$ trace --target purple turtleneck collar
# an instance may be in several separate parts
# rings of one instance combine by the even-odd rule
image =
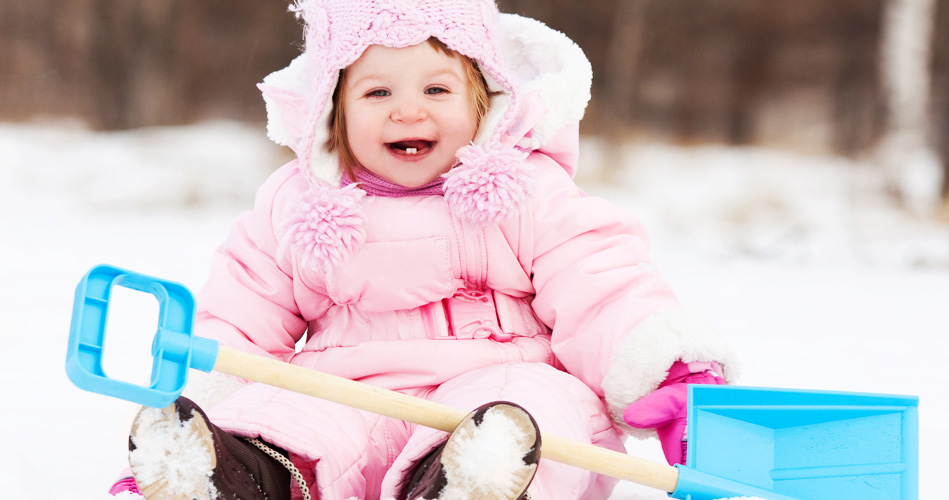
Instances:
[[[425,185],[413,188],[409,188],[392,182],[362,167],[355,167],[354,174],[358,186],[368,194],[372,196],[391,197],[395,198],[409,196],[435,195],[440,196],[444,195],[443,186],[445,180],[441,175],[429,183]],[[343,175],[340,184],[341,188],[354,182],[347,175]]]

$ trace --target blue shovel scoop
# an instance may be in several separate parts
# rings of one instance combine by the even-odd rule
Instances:
[[[750,496],[774,500],[916,500],[918,495],[917,397],[903,396],[695,385],[689,391],[688,467],[661,464],[542,432],[542,457],[668,492],[673,499],[700,500]],[[189,369],[221,372],[449,432],[465,417],[467,411],[227,348],[193,334],[194,299],[183,285],[104,265],[92,268],[77,286],[66,364],[67,375],[78,388],[153,407],[164,407],[173,403],[185,387]],[[159,321],[152,345],[153,366],[148,387],[109,378],[103,370],[102,361],[110,296],[114,287],[123,287],[151,294],[159,301]]]

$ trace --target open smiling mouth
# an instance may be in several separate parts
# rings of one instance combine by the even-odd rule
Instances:
[[[433,148],[436,143],[432,141],[417,139],[399,141],[385,144],[387,147],[396,154],[413,156],[428,153]]]

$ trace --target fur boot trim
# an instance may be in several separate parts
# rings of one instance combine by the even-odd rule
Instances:
[[[182,394],[203,408],[211,409],[248,383],[242,379],[218,372],[205,373],[199,370],[191,370],[187,386]]]

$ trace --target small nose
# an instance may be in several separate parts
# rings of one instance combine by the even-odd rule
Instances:
[[[404,123],[414,123],[424,120],[427,116],[424,106],[416,99],[408,97],[398,101],[392,113],[392,120]]]

